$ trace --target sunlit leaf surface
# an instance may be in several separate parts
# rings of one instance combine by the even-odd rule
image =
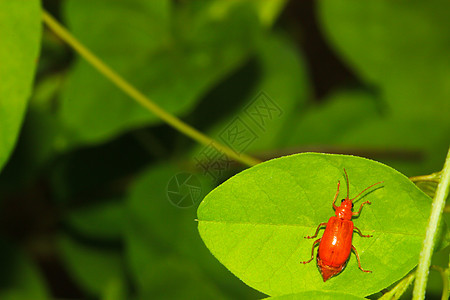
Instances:
[[[272,160],[247,170],[233,177],[212,191],[203,201],[198,209],[199,229],[202,238],[209,249],[226,267],[247,284],[269,295],[289,294],[309,290],[325,290],[340,291],[359,296],[365,296],[376,292],[398,280],[415,266],[421,247],[431,202],[429,198],[404,176],[391,168],[379,163],[358,157],[309,153],[290,156]],[[330,216],[334,215],[331,204],[335,193],[338,180],[344,183],[344,167],[349,174],[351,198],[368,186],[379,181],[384,181],[383,185],[366,193],[363,199],[372,201],[372,205],[364,207],[361,216],[353,221],[365,234],[372,234],[373,238],[363,239],[354,234],[353,243],[359,252],[363,266],[374,272],[370,274],[361,272],[357,266],[355,256],[351,255],[348,265],[342,273],[324,283],[314,262],[304,266],[300,262],[309,258],[313,241],[303,237],[312,234],[319,223],[327,221]],[[342,188],[339,199],[345,198],[345,188]]]

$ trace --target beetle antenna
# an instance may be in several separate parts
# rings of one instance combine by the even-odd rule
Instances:
[[[376,185],[383,183],[385,182],[383,181],[379,182],[378,182],[374,184],[373,184],[370,186],[366,188],[358,194],[358,195],[351,199],[350,199],[353,203],[353,200],[357,198],[358,197],[367,190],[371,188]]]
[[[347,173],[344,167],[345,178],[346,177],[347,192],[347,199],[349,199],[349,182]]]

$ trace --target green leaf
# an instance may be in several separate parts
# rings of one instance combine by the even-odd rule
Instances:
[[[249,169],[233,177],[211,192],[203,201],[198,210],[199,232],[206,245],[219,261],[238,277],[252,287],[272,296],[296,293],[309,290],[324,290],[350,293],[357,296],[366,296],[379,291],[402,277],[416,265],[424,236],[431,203],[429,198],[404,176],[393,169],[380,163],[359,157],[310,153],[305,153],[272,160]],[[373,238],[361,238],[356,233],[353,242],[361,257],[362,266],[374,272],[370,274],[364,273],[358,269],[355,257],[351,255],[345,271],[324,283],[314,262],[304,265],[300,263],[310,257],[312,241],[303,238],[313,234],[318,224],[327,221],[334,213],[331,206],[338,180],[344,183],[344,167],[349,175],[350,187],[350,197],[354,196],[368,186],[379,181],[384,181],[383,185],[366,194],[363,198],[373,203],[365,206],[360,217],[353,220],[363,233],[375,235]],[[345,196],[345,185],[343,186],[339,200]]]
[[[78,232],[88,237],[94,238],[111,239],[109,240],[118,239],[122,236],[123,225],[125,217],[124,204],[112,198],[110,201],[98,203],[70,211],[65,219],[68,224]]]
[[[40,273],[38,268],[29,257],[28,257],[21,251],[2,240],[0,240],[0,263],[2,266],[2,271],[0,277],[0,284],[1,288],[0,293],[0,298],[8,300],[24,300],[33,299],[40,300],[49,299],[49,294],[45,285],[44,279]]]
[[[431,172],[440,169],[448,149],[448,137],[450,133],[450,123],[438,118],[429,119],[418,122],[417,118],[398,117],[386,113],[383,99],[360,89],[346,89],[335,91],[318,104],[312,105],[300,112],[292,114],[279,134],[280,144],[284,147],[298,149],[298,151],[315,147],[316,151],[333,152],[362,153],[361,155],[371,157],[391,166],[409,176]],[[421,164],[416,164],[417,160],[421,160]]]
[[[413,164],[407,161],[407,155],[391,160],[384,161],[406,174],[413,175],[432,172],[440,168],[448,148],[448,137],[450,133],[450,124],[447,117],[450,106],[450,91],[449,87],[450,69],[450,54],[448,50],[450,21],[445,12],[450,8],[450,2],[441,0],[423,1],[400,1],[370,0],[363,3],[352,0],[348,3],[325,0],[319,2],[319,17],[325,34],[335,49],[352,68],[358,73],[360,77],[376,90],[383,105],[383,117],[354,127],[342,140],[349,144],[355,144],[367,148],[397,149],[401,152],[415,152],[422,164]]]
[[[289,147],[301,145],[320,145],[343,144],[342,138],[355,128],[355,124],[360,125],[377,118],[376,98],[361,90],[342,90],[334,92],[320,103],[302,111],[292,115],[280,134],[283,145]]]
[[[442,168],[442,163],[445,159],[446,153],[448,149],[448,137],[450,134],[450,123],[443,123],[443,120],[439,118],[424,120],[420,122],[415,118],[407,118],[403,119],[395,118],[372,118],[355,126],[343,135],[341,141],[351,145],[358,145],[367,149],[384,150],[388,153],[390,149],[398,151],[400,155],[385,157],[383,162],[393,166],[408,176],[434,172]],[[421,161],[420,165],[417,161]]]
[[[188,3],[171,6],[170,1],[110,1],[106,0],[86,1],[67,1],[65,9],[70,29],[84,44],[122,76],[165,110],[176,115],[182,115],[189,111],[205,92],[244,61],[258,36],[258,31],[261,27],[254,7],[245,3],[239,3],[222,13],[214,11],[215,2],[199,5]],[[146,125],[160,123],[159,118],[143,108],[122,92],[83,60],[79,59],[70,73],[66,87],[63,91],[60,116],[70,129],[84,142],[100,142],[111,138],[127,130]]]
[[[310,94],[309,82],[307,76],[306,64],[291,40],[280,32],[267,34],[258,45],[254,58],[257,71],[250,74],[256,82],[246,91],[230,97],[241,97],[239,106],[231,111],[224,119],[219,121],[208,131],[208,135],[214,137],[223,143],[228,145],[237,152],[248,151],[252,152],[270,149],[281,143],[280,135],[284,135],[286,123],[294,118],[293,115],[297,116],[296,110],[304,106]],[[237,90],[236,84],[241,84],[242,78],[238,83],[232,82],[226,87],[212,93],[212,98],[222,98],[223,103],[229,102],[229,90]],[[239,138],[237,143],[230,138],[235,127],[242,132],[240,138],[243,142],[241,147]],[[194,155],[199,156],[204,147],[198,147]]]
[[[56,151],[58,138],[59,124],[45,112],[35,107],[31,100],[22,125],[21,133],[16,145],[14,151],[5,167],[0,175],[0,187],[7,191],[21,189],[34,180],[40,173],[41,169],[48,160],[52,158]]]
[[[271,300],[292,300],[311,299],[334,300],[338,300],[340,299],[345,300],[349,300],[366,299],[362,297],[358,297],[350,294],[336,292],[324,291],[306,291],[308,292],[303,292],[301,293],[278,296],[266,298],[266,299]]]
[[[169,163],[154,166],[143,174],[136,182],[127,200],[128,226],[126,226],[126,253],[132,276],[137,285],[138,292],[145,299],[240,299],[261,297],[261,295],[250,289],[232,275],[212,257],[204,246],[196,230],[197,225],[195,221],[195,207],[183,208],[173,205],[168,198],[167,189],[172,178],[181,172],[178,168]],[[201,183],[202,190],[199,195],[198,202],[211,188],[211,183],[202,176],[194,174]],[[176,289],[173,288],[176,283]]]
[[[325,0],[319,2],[319,16],[326,35],[345,60],[367,81],[371,84],[379,85],[392,113],[398,116],[405,116],[412,115],[416,117],[440,118],[445,121],[447,113],[450,109],[449,95],[450,55],[448,48],[450,32],[450,21],[446,13],[450,8],[450,2],[443,0],[421,1],[402,1],[372,0],[363,2],[356,0],[345,2]]]
[[[261,23],[267,26],[271,26],[285,5],[288,0],[243,0],[250,3],[255,7],[256,11]],[[236,1],[225,1],[222,0],[218,1],[214,1],[214,5],[212,5],[210,11],[215,14],[221,14],[236,5]]]
[[[258,83],[254,88],[247,102],[240,112],[238,116],[247,122],[248,126],[251,126],[258,137],[254,144],[250,145],[247,151],[259,151],[272,148],[279,143],[279,138],[280,134],[283,130],[287,120],[293,113],[304,107],[310,96],[310,83],[308,77],[307,66],[303,56],[301,50],[296,47],[292,39],[280,32],[274,32],[265,36],[264,41],[260,43],[256,56],[260,69],[261,77]],[[260,102],[258,97],[261,91],[270,98],[268,101]]]
[[[287,2],[287,0],[250,0],[256,5],[257,5],[258,14],[260,19],[263,24],[268,26],[272,25],[285,6]]]
[[[62,234],[59,238],[58,242],[63,261],[73,279],[87,292],[92,295],[99,295],[112,284],[124,276],[123,261],[119,252],[113,249],[109,249],[86,244],[78,241],[66,234]]]
[[[27,102],[30,95],[39,52],[41,29],[40,18],[41,14],[40,3],[38,0],[26,0],[16,1],[0,0],[0,34],[1,38],[0,57],[0,77],[2,81],[0,85],[0,118],[1,122],[0,131],[0,170],[8,158],[15,144],[26,108]]]
[[[125,281],[123,278],[112,278],[108,283],[103,291],[101,299],[106,300],[122,300],[129,299],[126,292]]]
[[[142,168],[142,165],[149,161],[148,151],[132,136],[128,135],[105,144],[95,147],[91,147],[76,151],[72,151],[61,157],[56,161],[52,167],[50,177],[50,181],[53,191],[54,199],[61,202],[77,202],[76,206],[83,203],[88,206],[97,202],[109,201],[112,198],[120,197],[123,191],[122,186],[119,182]],[[125,153],[127,153],[127,159],[123,159]]]

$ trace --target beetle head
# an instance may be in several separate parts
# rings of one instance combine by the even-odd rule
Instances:
[[[346,168],[344,168],[347,190],[347,197],[341,200],[341,204],[340,206],[336,208],[336,216],[342,219],[349,220],[351,220],[352,216],[354,215],[352,211],[354,206],[354,200],[367,190],[374,186],[384,182],[379,182],[372,185],[366,188],[358,194],[358,195],[351,199],[349,197],[349,181],[347,173],[345,169]]]
[[[347,195],[347,198],[341,200],[341,204],[340,206],[336,208],[336,216],[337,216],[341,219],[351,220],[352,216],[352,210],[354,205],[353,204],[352,199],[349,199]]]

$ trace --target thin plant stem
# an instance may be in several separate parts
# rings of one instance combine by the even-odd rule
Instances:
[[[437,172],[427,175],[423,175],[410,177],[409,179],[415,183],[418,182],[425,182],[429,181],[430,182],[434,182],[439,183],[441,175],[441,172]]]
[[[229,157],[248,166],[253,166],[262,162],[243,153],[239,154],[202,133],[169,113],[152,101],[133,86],[96,56],[81,43],[52,16],[43,9],[42,17],[45,24],[61,39],[65,42],[94,67],[99,72],[107,78],[125,93],[146,109],[153,113],[172,127],[196,141],[206,146],[213,146],[218,150],[222,152]]]
[[[441,176],[441,179],[439,183],[433,200],[431,212],[426,232],[426,234],[419,260],[413,292],[413,300],[424,300],[431,259],[436,241],[436,235],[441,216],[443,212],[450,185],[450,149],[449,149]]]
[[[401,280],[397,285],[388,292],[383,295],[383,296],[378,299],[380,300],[390,300],[399,299],[404,293],[413,281],[415,277],[415,272],[412,272]]]

